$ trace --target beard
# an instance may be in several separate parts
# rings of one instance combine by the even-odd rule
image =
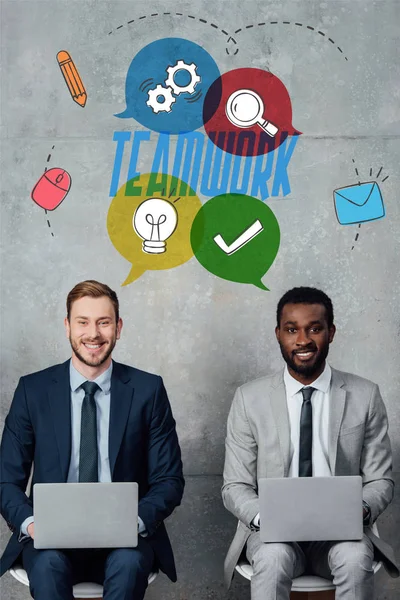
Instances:
[[[116,344],[116,338],[114,338],[108,343],[107,349],[105,353],[97,357],[89,358],[85,358],[80,351],[78,343],[71,338],[70,335],[69,339],[71,347],[74,353],[79,360],[86,365],[92,367],[97,367],[103,364],[110,356]],[[97,342],[86,342],[94,344]]]
[[[279,343],[281,351],[282,356],[288,367],[294,372],[300,375],[304,376],[309,377],[320,371],[328,355],[329,349],[329,345],[328,343],[315,352],[314,358],[312,359],[310,364],[299,364],[294,361],[293,354],[286,351],[281,343]],[[308,351],[306,347],[303,351],[303,352]]]

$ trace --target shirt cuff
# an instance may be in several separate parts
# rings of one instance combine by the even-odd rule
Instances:
[[[146,527],[142,519],[138,515],[138,534],[142,536],[143,537],[147,537],[148,535],[148,531],[147,533]]]
[[[260,528],[260,513],[258,513],[253,519],[251,523],[252,526],[258,529]]]
[[[367,510],[367,514],[363,517],[363,525],[367,526],[370,524],[371,516],[371,511],[370,507],[367,502],[366,503],[363,499],[363,510],[364,508]]]
[[[27,531],[28,526],[32,523],[34,522],[34,517],[32,516],[27,518],[22,522],[20,529],[19,538],[18,536],[18,541],[21,542],[28,538],[30,538],[30,536]]]

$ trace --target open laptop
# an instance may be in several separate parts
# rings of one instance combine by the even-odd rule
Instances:
[[[264,478],[259,479],[260,521],[260,534],[262,542],[289,542],[312,541],[359,540],[363,538],[362,492],[362,478],[358,476],[339,476],[335,477]]]
[[[93,548],[122,548],[136,547],[138,538],[138,484],[133,482],[116,483],[64,483],[34,484],[33,489],[34,517],[34,547],[38,549]]]

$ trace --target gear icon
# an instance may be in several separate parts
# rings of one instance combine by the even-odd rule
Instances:
[[[176,98],[173,96],[171,87],[163,87],[162,85],[158,84],[155,89],[148,90],[148,101],[146,102],[147,106],[151,107],[154,113],[165,112],[171,112],[171,105],[176,102]],[[159,99],[160,96],[164,98],[164,100],[160,102]]]
[[[186,64],[183,60],[178,60],[175,66],[168,66],[166,70],[168,74],[165,84],[173,89],[174,94],[178,95],[185,92],[192,94],[194,93],[196,84],[200,82],[201,78],[196,71],[197,67],[194,63],[190,64]],[[180,70],[185,70],[190,74],[191,78],[189,83],[185,86],[180,86],[175,82],[174,77],[178,71],[182,71]]]

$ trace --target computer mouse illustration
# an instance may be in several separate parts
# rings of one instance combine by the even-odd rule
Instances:
[[[69,173],[63,169],[59,168],[52,168],[44,172],[32,190],[31,197],[35,203],[44,209],[52,211],[59,206],[69,192],[71,185],[71,177]]]

